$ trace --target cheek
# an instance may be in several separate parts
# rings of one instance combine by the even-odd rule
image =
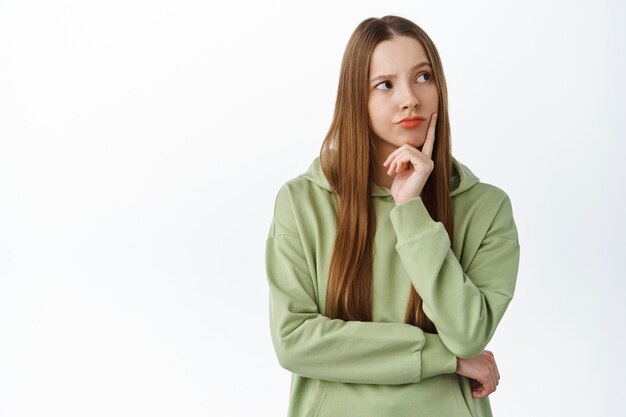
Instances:
[[[368,113],[369,121],[371,126],[376,127],[378,123],[379,114],[378,113],[375,103],[371,102],[370,102],[368,106]]]
[[[385,121],[387,117],[385,109],[383,103],[381,103],[376,100],[370,100],[368,106],[368,111],[371,124],[379,128],[382,128]]]
[[[383,118],[379,112],[373,112],[375,113],[370,113],[370,124],[373,129],[378,133],[382,133],[385,129],[384,123],[384,119]]]
[[[438,109],[439,100],[439,96],[438,92],[436,88],[434,88],[434,90],[432,93],[431,97],[431,101],[436,109],[437,107]]]

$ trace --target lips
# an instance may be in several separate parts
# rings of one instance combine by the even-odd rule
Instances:
[[[417,116],[413,117],[408,117],[401,120],[398,124],[399,125],[404,128],[414,128],[419,126],[425,119],[425,118],[420,117]]]

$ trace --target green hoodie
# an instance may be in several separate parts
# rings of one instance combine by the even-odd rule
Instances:
[[[492,417],[489,398],[476,399],[472,397],[469,378],[456,374],[457,358],[471,358],[486,349],[513,296],[518,269],[520,248],[510,200],[507,194],[496,186],[481,182],[468,168],[453,158],[454,171],[450,184],[450,194],[454,211],[454,240],[452,244],[442,223],[432,220],[420,196],[396,206],[388,188],[374,184],[371,193],[377,220],[373,257],[372,284],[372,322],[332,320],[324,315],[329,262],[336,231],[332,190],[316,157],[306,172],[286,182],[277,193],[272,221],[266,244],[266,270],[269,286],[270,334],[280,366],[292,372],[288,417]],[[426,333],[418,327],[403,323],[412,285],[421,296],[425,313],[436,326],[438,334]]]

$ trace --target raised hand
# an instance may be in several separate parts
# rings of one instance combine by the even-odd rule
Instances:
[[[382,164],[388,168],[387,175],[395,175],[395,177],[390,190],[397,205],[419,196],[430,174],[434,168],[434,163],[432,160],[432,154],[435,137],[437,114],[433,113],[430,119],[425,141],[421,151],[414,147],[408,144],[404,144],[392,152]]]

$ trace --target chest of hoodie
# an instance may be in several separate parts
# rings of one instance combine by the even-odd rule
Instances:
[[[411,281],[396,250],[397,237],[390,219],[390,210],[396,206],[391,195],[371,197],[375,208],[377,226],[373,249],[372,282],[373,320],[380,322],[403,322],[411,290]],[[331,193],[316,187],[310,187],[300,198],[293,210],[300,232],[309,270],[316,292],[316,303],[321,314],[325,314],[325,305],[329,263],[336,234],[336,222],[335,217],[336,203]],[[452,198],[455,227],[454,239],[450,249],[465,271],[479,247],[484,227],[485,214],[481,213],[478,201],[466,192]]]

